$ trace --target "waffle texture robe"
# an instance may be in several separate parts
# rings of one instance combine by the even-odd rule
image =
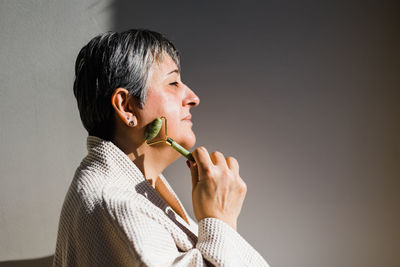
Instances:
[[[95,136],[87,136],[87,143],[88,154],[77,169],[65,199],[60,218],[56,248],[53,266],[250,266],[255,267],[268,265],[261,255],[238,233],[226,223],[216,218],[206,218],[197,223],[188,215],[183,206],[163,175],[159,177],[177,199],[189,221],[189,224],[176,213],[146,179],[142,173],[126,154],[111,142]]]

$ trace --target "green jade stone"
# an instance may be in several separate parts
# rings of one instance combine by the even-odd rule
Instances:
[[[145,133],[145,140],[149,140],[149,141],[153,139],[157,136],[160,131],[162,127],[162,119],[160,118],[158,118],[153,121],[153,122],[148,125],[147,125]]]

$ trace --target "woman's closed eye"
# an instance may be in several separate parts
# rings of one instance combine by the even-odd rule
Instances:
[[[178,86],[178,82],[174,82],[170,83],[170,85],[177,86]]]

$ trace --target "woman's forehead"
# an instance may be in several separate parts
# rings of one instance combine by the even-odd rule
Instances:
[[[163,76],[160,78],[165,78],[170,75],[177,74],[179,75],[179,70],[176,64],[171,57],[167,54],[166,54],[157,61],[155,63],[153,67],[153,72],[157,72],[160,76]]]

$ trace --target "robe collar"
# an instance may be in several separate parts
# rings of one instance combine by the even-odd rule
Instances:
[[[167,187],[178,201],[190,223],[188,224],[171,208],[145,177],[141,171],[123,151],[112,142],[108,141],[96,136],[89,135],[87,138],[87,144],[88,156],[84,159],[89,161],[97,169],[108,175],[121,174],[129,179],[131,185],[135,188],[136,192],[143,195],[157,207],[163,210],[168,217],[173,221],[193,239],[197,239],[197,225],[190,217],[177,196],[162,173],[159,176]],[[185,230],[190,230],[190,233],[189,233]]]

